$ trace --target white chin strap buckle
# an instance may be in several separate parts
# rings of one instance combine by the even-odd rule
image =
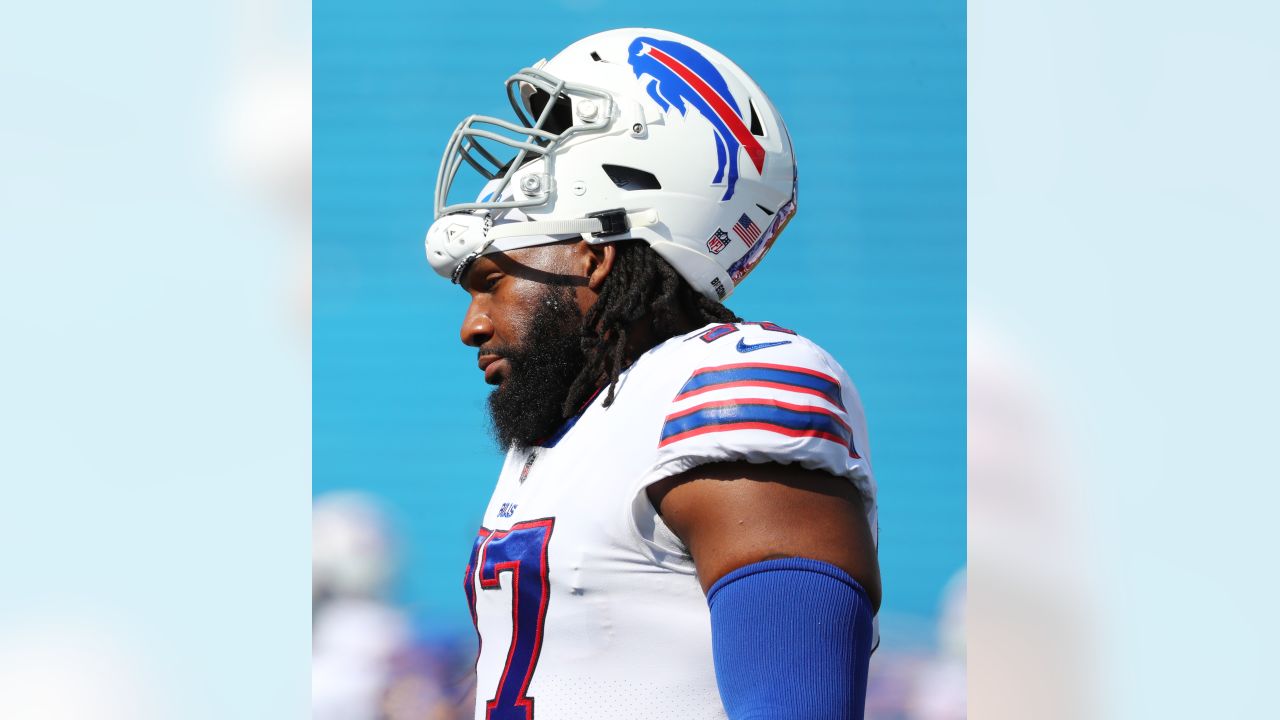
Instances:
[[[464,212],[441,216],[430,226],[425,239],[425,248],[427,259],[434,270],[443,277],[458,278],[457,268],[467,263],[486,248],[490,241],[485,237],[490,221],[487,215]]]

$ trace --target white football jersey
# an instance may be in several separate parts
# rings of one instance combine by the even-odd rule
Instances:
[[[648,485],[701,464],[724,461],[795,463],[849,480],[865,493],[872,532],[876,532],[875,495],[863,409],[852,382],[831,356],[809,340],[768,322],[712,325],[669,340],[647,352],[622,376],[612,406],[601,407],[602,394],[543,447],[508,454],[471,556],[464,585],[480,639],[475,718],[486,720],[637,718],[725,718],[714,675],[709,609],[687,550],[656,513],[645,492]]]

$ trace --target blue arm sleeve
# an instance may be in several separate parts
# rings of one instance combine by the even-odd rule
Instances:
[[[850,575],[831,564],[801,557],[762,561],[735,570],[718,581],[709,591],[714,662],[718,686],[728,717],[732,720],[862,720],[868,669],[873,629],[871,605],[864,590]]]

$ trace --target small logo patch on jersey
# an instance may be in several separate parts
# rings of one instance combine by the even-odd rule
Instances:
[[[530,452],[519,477],[519,483],[523,484],[526,480],[533,465],[537,458],[537,450]]]
[[[741,353],[746,353],[770,347],[783,345],[792,343],[789,340],[754,344],[747,344],[744,339],[740,339],[736,346],[737,351]]]
[[[509,518],[513,516],[517,507],[517,503],[503,503],[498,512],[498,517],[503,518]]]

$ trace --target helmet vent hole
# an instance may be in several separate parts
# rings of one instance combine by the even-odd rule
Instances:
[[[593,61],[598,62],[604,62],[600,56],[597,52],[594,51],[589,54]]]
[[[775,212],[757,203],[756,206],[761,210],[768,215],[774,215]]]
[[[616,165],[604,164],[602,168],[616,186],[626,191],[641,190],[662,189],[659,181],[652,173],[634,168]]]
[[[751,99],[749,97],[748,102],[749,110],[751,115],[750,124],[750,131],[752,135],[763,138],[764,134],[760,121],[759,116]]]

